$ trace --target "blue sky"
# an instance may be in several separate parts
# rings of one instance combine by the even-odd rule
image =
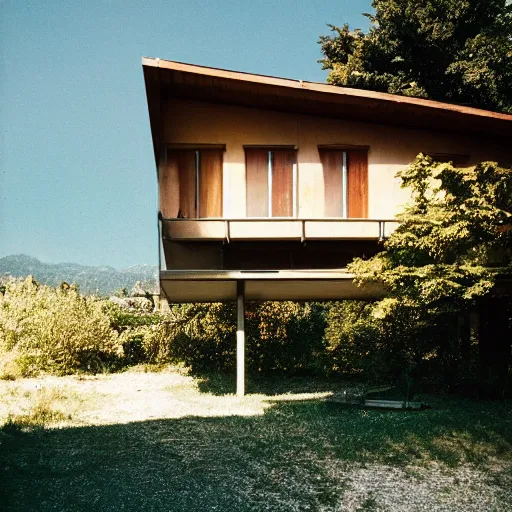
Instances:
[[[368,21],[361,13],[371,11],[370,0],[199,1],[195,0],[154,1],[116,1],[0,0],[0,129],[0,257],[20,253],[32,255],[46,262],[72,262],[94,265],[109,265],[119,268],[139,263],[157,263],[156,206],[156,179],[141,63],[142,55],[229,69],[315,81],[325,81],[326,74],[316,61],[321,57],[317,42],[319,35],[328,33],[327,23],[367,29]]]

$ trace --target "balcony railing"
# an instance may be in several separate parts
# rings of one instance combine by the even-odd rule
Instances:
[[[326,240],[381,240],[388,237],[398,226],[398,222],[393,219],[352,219],[340,218],[308,219],[275,218],[199,219],[176,219],[161,219],[161,234],[163,240],[184,241],[223,241],[227,243],[234,241],[274,241],[278,240],[289,241]]]

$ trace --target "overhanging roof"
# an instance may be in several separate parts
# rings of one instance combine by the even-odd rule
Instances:
[[[478,134],[483,137],[512,139],[512,115],[451,104],[372,91],[334,86],[325,84],[245,73],[158,59],[143,57],[142,62],[154,145],[156,153],[161,142],[162,132],[160,106],[163,99],[173,97],[330,117],[389,125],[439,130],[465,134]]]
[[[373,300],[382,298],[384,294],[382,287],[377,284],[369,284],[365,286],[359,287],[354,283],[354,275],[341,269],[335,270],[235,271],[160,271],[160,283],[164,296],[171,302],[226,302],[235,301],[237,297],[237,282],[241,281],[245,283],[245,298],[250,301],[269,300],[277,300],[316,301],[349,299],[356,300]]]

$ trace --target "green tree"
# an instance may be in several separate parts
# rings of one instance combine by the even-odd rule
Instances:
[[[505,0],[372,0],[375,14],[365,14],[372,24],[366,34],[359,29],[351,30],[347,24],[340,28],[330,24],[333,36],[321,36],[319,41],[324,58],[320,61],[325,69],[330,70],[327,81],[334,85],[351,87],[425,98],[499,111],[512,112],[512,5]]]
[[[484,162],[474,167],[456,170],[450,163],[434,163],[430,157],[420,154],[410,166],[399,174],[403,186],[412,188],[412,202],[399,217],[400,225],[385,243],[385,250],[368,260],[356,259],[348,268],[357,275],[357,283],[378,282],[387,289],[387,297],[375,304],[373,315],[388,322],[400,324],[399,336],[410,336],[413,350],[420,337],[419,333],[445,326],[447,334],[452,320],[477,308],[484,308],[486,313],[482,315],[481,346],[487,352],[492,351],[501,368],[498,372],[501,386],[506,377],[510,348],[512,303],[510,297],[510,286],[502,289],[502,296],[497,299],[501,286],[512,278],[512,169],[503,168],[492,162]],[[425,355],[425,351],[445,350],[448,336],[440,340],[437,349],[431,344],[424,344],[424,349],[415,351],[415,365]],[[492,323],[486,320],[494,311]]]

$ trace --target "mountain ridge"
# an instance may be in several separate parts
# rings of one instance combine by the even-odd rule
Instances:
[[[21,254],[0,257],[0,277],[10,276],[15,277],[24,277],[32,275],[39,283],[57,287],[62,281],[78,285],[81,292],[87,294],[109,295],[120,289],[125,288],[129,291],[139,282],[142,289],[151,292],[156,292],[158,272],[156,265],[144,264],[134,265],[120,270],[109,266],[92,266],[69,262],[57,263],[45,263],[32,256]]]

